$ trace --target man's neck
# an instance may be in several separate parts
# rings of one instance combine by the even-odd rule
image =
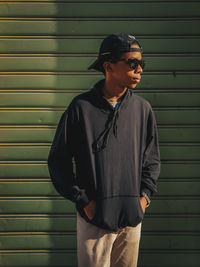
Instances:
[[[116,102],[123,96],[127,89],[127,87],[122,88],[118,86],[115,85],[115,84],[108,82],[110,81],[105,81],[104,87],[102,88],[102,92],[104,96],[108,101],[112,102]]]

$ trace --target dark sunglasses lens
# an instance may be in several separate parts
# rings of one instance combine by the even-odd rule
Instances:
[[[141,60],[140,63],[141,68],[144,69],[145,65],[145,61],[143,60]]]
[[[138,64],[138,63],[136,59],[128,59],[128,63],[131,69],[133,69],[133,70],[137,68]]]
[[[132,58],[134,59],[130,59],[129,58],[128,63],[131,69],[135,70],[138,66],[139,64],[143,70],[145,65],[144,60],[139,60]]]

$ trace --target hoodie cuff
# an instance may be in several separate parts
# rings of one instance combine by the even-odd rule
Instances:
[[[150,189],[146,188],[142,188],[141,191],[140,195],[142,192],[145,192],[150,199],[152,195],[152,191]]]
[[[88,205],[90,201],[84,191],[81,195],[81,196],[76,202],[79,207],[83,209],[84,207]]]
[[[73,191],[73,201],[82,209],[86,206],[87,206],[90,201],[87,195],[86,194],[84,189],[81,189],[77,186],[73,186],[72,193]]]

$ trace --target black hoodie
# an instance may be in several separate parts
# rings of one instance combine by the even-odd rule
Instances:
[[[118,109],[113,108],[103,96],[100,89],[103,87],[104,79],[95,85],[93,89],[74,98],[68,108],[63,114],[58,125],[49,156],[48,163],[50,175],[53,183],[57,191],[66,198],[76,203],[77,209],[85,220],[102,228],[115,231],[119,228],[129,226],[135,226],[142,221],[144,215],[140,203],[140,196],[143,191],[150,197],[156,191],[156,182],[158,178],[160,170],[160,161],[157,130],[155,118],[150,105],[147,101],[140,97],[135,95],[131,89],[127,89],[121,100]],[[92,220],[88,219],[83,209],[92,199],[96,202],[96,213]],[[76,172],[74,172],[74,162],[75,164]]]

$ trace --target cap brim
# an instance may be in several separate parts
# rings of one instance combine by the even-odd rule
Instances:
[[[102,66],[101,65],[101,60],[102,59],[98,58],[88,67],[88,70],[93,69],[100,71]]]

